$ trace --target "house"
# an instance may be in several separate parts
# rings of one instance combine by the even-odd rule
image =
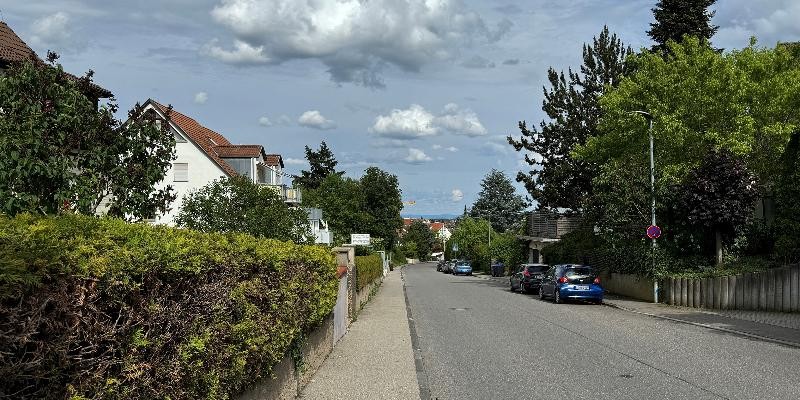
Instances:
[[[0,21],[0,75],[12,65],[30,60],[40,64],[46,64],[4,21]],[[106,98],[110,98],[114,95],[109,91],[93,83],[88,86],[84,95],[94,102],[96,108],[99,103],[99,99]],[[78,80],[79,78],[71,74],[67,73],[70,78]]]
[[[433,222],[430,224],[430,228],[436,236],[437,239],[445,243],[452,237],[452,233],[449,229],[444,222]]]
[[[527,262],[532,263],[539,263],[543,262],[541,250],[545,247],[560,240],[562,236],[576,230],[581,226],[582,218],[578,216],[570,216],[554,213],[550,213],[534,211],[529,213],[527,217],[525,235],[517,236],[519,240],[526,244],[528,249]]]
[[[255,183],[271,187],[288,205],[299,206],[302,199],[300,191],[284,184],[283,159],[279,154],[266,154],[264,147],[260,145],[241,145],[233,144],[221,134],[205,127],[192,118],[173,109],[170,114],[170,129],[176,140],[176,156],[163,181],[157,185],[157,190],[169,185],[174,188],[177,198],[170,211],[163,215],[157,216],[152,222],[171,225],[179,212],[183,197],[217,179],[244,175]],[[144,104],[145,112],[151,110],[164,119],[168,107],[149,98]]]
[[[328,224],[324,221],[322,209],[316,208],[307,208],[306,210],[309,216],[309,224],[311,231],[315,238],[315,243],[320,244],[332,244],[333,233],[328,228]]]

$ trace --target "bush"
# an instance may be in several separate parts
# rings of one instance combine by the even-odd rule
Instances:
[[[363,289],[371,283],[383,275],[383,263],[381,257],[377,254],[366,256],[355,256],[355,262],[357,281],[357,287],[359,291]]]
[[[11,219],[0,216],[0,377],[0,396],[13,394],[14,398],[98,398],[119,399],[188,398],[227,399],[265,377],[298,338],[331,313],[337,297],[336,265],[331,254],[325,249],[270,240],[259,240],[244,234],[217,234],[80,216],[44,217],[21,215]]]

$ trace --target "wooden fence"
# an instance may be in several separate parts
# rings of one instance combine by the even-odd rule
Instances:
[[[689,307],[715,309],[761,310],[769,311],[800,312],[800,265],[795,265],[770,270],[758,273],[750,273],[724,277],[693,279],[683,278],[672,278],[662,281],[662,288],[661,292],[662,300],[669,304]]]

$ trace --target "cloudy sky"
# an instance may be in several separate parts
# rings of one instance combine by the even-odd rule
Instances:
[[[541,121],[542,87],[548,65],[561,69],[579,64],[582,44],[598,33],[605,23],[633,48],[651,45],[646,33],[655,0],[136,0],[0,0],[1,18],[43,57],[48,48],[59,52],[66,70],[77,73],[93,68],[97,82],[114,92],[122,109],[152,97],[226,135],[233,143],[266,145],[267,151],[282,154],[292,174],[304,168],[303,147],[326,140],[349,176],[358,177],[367,166],[375,165],[399,175],[405,199],[417,201],[404,212],[408,214],[458,213],[475,200],[481,178],[493,167],[514,176],[521,167],[521,157],[504,141],[507,134],[516,134],[518,120]],[[744,47],[752,35],[765,45],[800,40],[800,0],[718,0],[714,22],[722,27],[714,39],[715,46],[729,49]]]

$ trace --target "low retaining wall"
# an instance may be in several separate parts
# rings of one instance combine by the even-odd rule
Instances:
[[[332,350],[334,343],[334,322],[332,314],[316,329],[309,334],[305,342],[301,348],[302,362],[299,369],[295,367],[295,363],[291,356],[287,355],[273,368],[270,378],[266,379],[250,390],[239,396],[237,400],[290,399],[295,399],[303,388],[309,383],[312,376],[320,367]]]
[[[379,277],[366,286],[361,290],[357,291],[356,295],[357,313],[358,313],[377,291],[383,280],[383,277]]]
[[[790,312],[800,312],[800,266],[796,265],[773,269],[759,273],[751,273],[732,276],[696,279],[678,278],[666,279],[663,283],[664,287],[662,291],[665,301],[669,304],[696,308],[725,309],[756,310]]]
[[[636,275],[613,273],[605,273],[601,278],[601,284],[607,292],[624,296],[645,301],[654,302],[654,280]]]

